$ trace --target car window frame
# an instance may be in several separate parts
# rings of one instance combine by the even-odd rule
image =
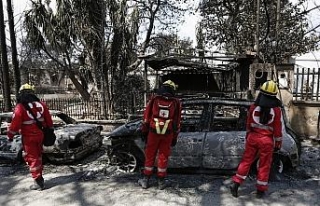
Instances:
[[[182,104],[182,109],[183,111],[186,107],[193,106],[199,106],[199,105],[203,106],[202,111],[199,117],[198,117],[199,119],[194,126],[194,130],[191,131],[194,132],[204,132],[208,130],[210,123],[211,114],[209,111],[210,105],[208,104],[204,104],[200,102],[195,102],[197,103],[189,104],[188,103]],[[186,119],[188,119],[189,118],[185,118],[184,114],[181,114],[181,127],[184,132],[183,126],[184,127],[188,127],[186,123],[186,125],[184,125]],[[186,131],[188,131],[187,129]]]

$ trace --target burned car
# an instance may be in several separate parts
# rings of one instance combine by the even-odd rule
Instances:
[[[54,125],[54,131],[57,138],[54,145],[48,147],[44,146],[43,159],[53,163],[70,163],[80,159],[97,150],[102,144],[103,137],[101,134],[102,126],[100,125],[85,123],[80,123],[63,112],[54,110],[50,110]],[[23,161],[22,156],[22,144],[21,135],[15,135],[13,142],[8,142],[6,133],[12,117],[12,112],[8,112],[6,113],[0,113],[1,123],[0,148],[0,162],[2,163],[19,161]]]
[[[168,168],[192,168],[198,170],[206,170],[223,172],[236,170],[239,163],[240,163],[245,146],[247,110],[252,102],[244,100],[216,99],[196,99],[182,101],[182,116],[181,129],[176,146],[172,148]],[[140,135],[139,128],[142,122],[141,118],[127,123],[117,128],[106,136],[103,142],[111,147],[110,160],[117,164],[126,171],[131,172],[139,170],[144,161],[144,150],[145,144]],[[283,129],[283,142],[281,150],[275,152],[274,166],[279,173],[288,168],[294,168],[299,164],[300,148],[300,140],[288,124],[284,115],[285,126]],[[257,165],[259,160],[257,160],[255,165]]]

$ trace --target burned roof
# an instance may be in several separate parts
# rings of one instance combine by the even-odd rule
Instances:
[[[178,56],[174,55],[173,56],[157,57],[150,57],[145,59],[146,64],[152,68],[153,69],[158,71],[163,70],[164,70],[169,67],[182,67],[192,68],[198,71],[208,71],[217,72],[227,71],[233,69],[238,65],[235,60],[234,56],[222,55],[220,56],[208,57],[186,56],[182,55]]]

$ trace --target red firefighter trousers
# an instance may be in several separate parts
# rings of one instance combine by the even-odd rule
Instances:
[[[23,139],[24,159],[28,165],[29,167],[30,172],[33,179],[37,179],[38,177],[42,176],[43,167],[42,160],[42,156],[43,146],[42,148],[43,135],[25,135],[24,134]]]
[[[157,170],[158,168],[157,175],[159,177],[166,177],[167,173],[168,159],[171,152],[171,145],[173,137],[173,135],[158,135],[154,133],[150,132],[149,131],[147,143],[145,150],[145,157],[146,155],[144,174],[148,176],[152,175],[153,171],[153,167],[155,162],[156,157],[158,154],[157,165]]]
[[[251,132],[247,138],[245,149],[242,159],[238,167],[237,174],[232,177],[233,181],[241,184],[245,179],[249,172],[250,168],[252,164],[255,160],[258,154],[259,156],[259,162],[257,178],[257,182],[256,186],[258,190],[262,191],[266,191],[268,188],[268,183],[270,170],[272,162],[273,150],[273,138],[269,136],[264,136],[260,134]]]

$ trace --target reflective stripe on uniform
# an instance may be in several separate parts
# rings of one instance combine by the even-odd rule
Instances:
[[[152,171],[153,169],[153,167],[145,167],[144,169],[148,171]]]
[[[273,139],[276,141],[282,141],[282,137],[278,137]]]
[[[266,130],[273,131],[273,128],[269,126],[259,124],[253,123],[251,123],[250,126],[254,128],[265,129]]]
[[[245,180],[247,176],[243,176],[238,174],[236,174],[236,176],[244,180]]]
[[[158,170],[157,168],[158,172],[166,172],[167,168],[158,168]]]
[[[25,125],[32,124],[36,123],[36,121],[34,120],[29,120],[27,121],[23,121],[22,124],[27,124]],[[44,121],[44,118],[40,118],[38,119],[40,122]]]
[[[159,122],[158,118],[154,118],[156,129],[156,133],[159,134],[165,134],[167,129],[170,122],[170,120],[166,120],[165,122],[162,130],[160,129],[160,125],[161,123],[164,124],[162,123],[164,122]]]
[[[35,167],[31,167],[28,169],[32,172],[34,172],[40,170],[42,167],[42,165],[40,165]]]
[[[263,185],[264,186],[268,185],[268,182],[261,181],[257,180],[257,184],[259,185]]]

